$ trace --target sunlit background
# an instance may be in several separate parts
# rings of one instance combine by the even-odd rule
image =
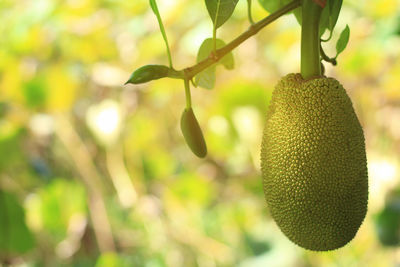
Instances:
[[[338,67],[326,66],[326,75],[336,77],[347,89],[365,131],[367,150],[370,189],[368,214],[355,239],[345,247],[334,252],[318,253],[306,251],[289,242],[272,220],[265,204],[260,175],[259,154],[264,118],[274,85],[285,74],[299,71],[300,55],[300,29],[294,17],[287,16],[272,24],[234,51],[236,68],[230,72],[218,66],[216,87],[212,90],[194,88],[192,92],[194,109],[205,135],[209,153],[206,159],[198,159],[187,148],[179,128],[180,116],[185,106],[183,83],[179,80],[163,79],[142,85],[123,85],[133,70],[145,64],[168,64],[168,59],[156,19],[146,0],[1,0],[0,6],[0,266],[142,266],[149,267],[176,266],[203,267],[226,266],[256,267],[263,266],[400,266],[400,161],[400,0],[345,1],[332,42],[323,46],[329,55],[335,55],[335,43],[341,30],[349,23],[351,30],[349,46],[338,58]],[[204,1],[158,0],[170,43],[175,68],[180,69],[195,64],[197,51],[204,39],[212,36],[212,27]],[[227,43],[248,28],[246,1],[240,0],[232,18],[219,30],[218,36]],[[254,0],[254,19],[260,19],[269,14]]]

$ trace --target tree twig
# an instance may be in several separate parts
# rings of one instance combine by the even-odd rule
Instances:
[[[169,72],[167,77],[179,79],[186,79],[190,80],[196,75],[205,69],[214,64],[224,57],[227,54],[251,37],[256,34],[262,29],[280,17],[295,9],[301,5],[301,0],[294,0],[283,7],[265,18],[256,23],[251,25],[248,30],[242,33],[242,34],[222,48],[215,50],[217,51],[204,60],[190,67],[186,68],[182,70],[172,70]]]
[[[321,58],[325,61],[330,63],[334,66],[338,65],[337,64],[337,62],[336,58],[331,58],[327,56],[322,47],[321,45],[320,47],[320,52]]]

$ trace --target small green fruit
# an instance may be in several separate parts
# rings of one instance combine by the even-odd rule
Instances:
[[[188,145],[194,154],[200,158],[204,158],[207,154],[207,149],[206,145],[201,129],[197,120],[193,112],[192,108],[186,108],[182,114],[181,121],[181,129],[184,137]]]

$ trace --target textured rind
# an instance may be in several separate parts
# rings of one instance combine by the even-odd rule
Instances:
[[[323,77],[307,81],[303,80],[300,74],[289,74],[280,81],[273,93],[263,137],[261,152],[261,164],[265,197],[272,216],[281,230],[291,241],[304,248],[316,251],[332,250],[342,247],[354,238],[366,214],[368,198],[368,174],[363,131],[355,113],[350,99],[341,84],[336,79]]]

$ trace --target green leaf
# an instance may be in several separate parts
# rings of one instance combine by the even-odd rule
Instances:
[[[204,70],[195,76],[195,83],[196,85],[206,89],[213,89],[214,86],[216,81],[216,70],[215,66],[212,66]]]
[[[320,37],[323,35],[327,28],[329,23],[330,11],[328,3],[322,10],[319,27],[319,31]]]
[[[238,0],[205,0],[206,6],[210,16],[213,22],[213,24],[216,29],[223,25],[231,16],[237,4]]]
[[[172,61],[171,53],[170,50],[167,37],[162,21],[161,16],[160,14],[155,0],[149,0],[151,8],[154,14],[156,15],[163,38],[164,39],[167,51],[169,62],[170,67],[173,68]]]
[[[46,104],[46,99],[48,96],[47,94],[48,90],[45,78],[43,75],[35,75],[32,80],[28,81],[22,89],[24,97],[25,97],[26,105],[29,107],[34,108],[41,107]]]
[[[21,163],[27,161],[23,153],[23,149],[22,140],[26,138],[22,129],[16,127],[14,128],[8,129],[4,126],[0,128],[0,173],[6,173],[11,170],[12,170],[18,166],[21,167]]]
[[[336,25],[338,19],[342,4],[342,0],[327,0],[327,4],[323,10],[321,15],[320,26],[320,36],[322,36],[326,30],[330,30],[330,35],[328,39],[329,40]]]
[[[58,243],[68,237],[68,227],[73,217],[77,215],[82,216],[86,216],[87,210],[86,193],[82,184],[72,179],[55,178],[48,184],[40,189],[37,193],[38,198],[35,202],[31,203],[29,213],[35,213],[35,217],[39,217],[38,218],[49,236],[48,239],[51,242]]]
[[[277,10],[293,1],[291,0],[258,0],[258,1],[263,8],[270,13],[276,12]],[[300,25],[301,25],[301,16],[302,10],[300,6],[299,8],[297,8],[291,12],[290,12],[286,14],[290,14],[293,13],[296,17],[296,18]]]
[[[345,50],[346,47],[348,43],[350,34],[350,29],[347,24],[345,28],[341,33],[336,45],[337,54],[336,57]]]
[[[1,213],[0,220],[0,251],[4,251],[8,253],[24,253],[28,251],[34,247],[34,240],[32,234],[28,228],[25,222],[25,216],[23,207],[19,203],[17,199],[14,195],[4,191],[0,191],[0,209]]]
[[[150,1],[150,5],[152,10],[156,15],[158,18],[159,14],[159,13],[157,5],[155,1],[156,0],[150,0],[149,3]]]
[[[400,243],[400,234],[398,230],[400,226],[400,203],[399,199],[395,198],[396,199],[391,199],[386,203],[384,208],[376,215],[375,220],[375,227],[378,237],[379,241],[385,246],[398,246]]]
[[[386,246],[397,246],[400,242],[400,237],[398,231],[400,224],[400,216],[399,211],[389,209],[385,208],[378,216],[376,220],[376,230],[378,234],[378,237],[381,243]]]
[[[170,68],[166,66],[162,65],[145,65],[134,71],[131,75],[129,79],[125,84],[131,83],[132,84],[138,84],[145,83],[149,81],[159,79],[165,77],[167,77],[170,70]]]
[[[214,87],[216,78],[215,70],[215,66],[211,66],[205,70],[200,73],[196,75],[195,80],[196,84],[202,87],[207,89],[211,89]],[[208,58],[213,51],[213,38],[209,38],[204,40],[198,52],[197,59],[197,63],[198,63]],[[230,52],[221,59],[217,64],[222,64],[226,69],[230,70],[234,68],[234,58],[232,52]],[[224,41],[220,39],[216,39],[216,45],[217,49],[225,46],[226,45]]]
[[[287,4],[291,2],[291,0],[258,0],[260,4],[264,9],[270,13],[272,13],[276,11],[281,8]]]
[[[197,58],[197,62],[200,62],[204,60],[209,57],[209,56],[213,51],[213,40],[212,38],[208,38],[203,41],[203,42],[198,52]],[[230,70],[234,68],[234,58],[232,52],[230,52],[221,59],[218,63],[222,64],[226,69]],[[223,47],[226,45],[224,41],[220,39],[216,39],[216,48],[218,49]]]
[[[336,25],[342,5],[343,0],[328,0],[328,6],[330,10],[329,23],[328,29],[332,32],[334,28]]]
[[[301,24],[302,26],[302,10],[301,6],[297,8],[292,11],[296,18],[296,19],[300,26]]]

